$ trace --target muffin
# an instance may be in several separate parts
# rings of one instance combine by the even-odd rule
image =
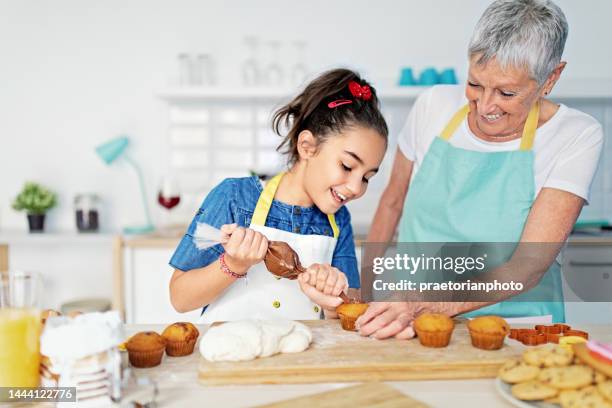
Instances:
[[[505,320],[497,316],[483,316],[472,319],[468,323],[468,328],[470,333],[472,345],[478,348],[488,350],[496,350],[502,347],[505,337],[510,331],[509,326]]]
[[[454,323],[452,319],[444,314],[428,313],[424,313],[415,319],[413,326],[416,332],[422,346],[435,348],[446,347],[449,343],[454,327]]]
[[[166,340],[156,332],[150,331],[143,332],[140,332],[131,337],[126,344],[130,362],[134,367],[143,368],[153,367],[160,364],[163,356],[166,345]]]
[[[166,341],[166,353],[170,356],[185,356],[190,354],[193,352],[196,341],[199,335],[199,331],[193,324],[186,322],[178,322],[172,324],[164,329],[162,336]]]
[[[368,304],[364,303],[343,303],[336,308],[336,312],[337,312],[340,319],[341,325],[344,330],[351,331],[355,331],[355,322],[359,316],[361,316],[368,309]]]

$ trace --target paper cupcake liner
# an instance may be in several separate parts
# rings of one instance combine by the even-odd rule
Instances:
[[[421,344],[426,347],[439,348],[448,346],[452,335],[452,329],[447,331],[429,331],[417,330],[415,329],[418,337]]]
[[[351,331],[356,331],[355,324],[357,318],[343,315],[339,313],[340,323],[341,321],[341,326],[344,330]]]
[[[156,366],[160,364],[164,353],[164,348],[150,351],[140,351],[128,350],[129,360],[132,366],[139,368],[147,368]]]
[[[500,349],[503,345],[505,334],[494,334],[480,333],[470,330],[471,342],[474,347],[486,350],[495,350]]]
[[[168,341],[166,348],[166,355],[175,357],[189,355],[193,352],[197,338],[189,341]]]

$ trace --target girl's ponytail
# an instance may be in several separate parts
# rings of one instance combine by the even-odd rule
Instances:
[[[272,121],[273,131],[284,138],[276,150],[287,155],[289,165],[295,164],[299,159],[297,144],[299,134],[304,130],[310,130],[317,139],[318,144],[323,143],[331,133],[341,133],[343,129],[349,126],[360,126],[374,129],[384,138],[388,138],[388,130],[384,117],[380,111],[379,104],[375,89],[353,71],[346,69],[336,69],[324,73],[307,85],[305,89],[290,102],[275,112]],[[282,129],[289,129],[285,136]]]

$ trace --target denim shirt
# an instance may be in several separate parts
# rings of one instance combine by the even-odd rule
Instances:
[[[226,179],[213,189],[205,199],[176,250],[169,263],[173,267],[182,271],[186,271],[207,266],[218,259],[225,249],[219,244],[204,250],[197,249],[192,241],[197,222],[203,222],[218,228],[225,224],[235,223],[243,227],[249,227],[259,196],[264,189],[257,177],[246,177]],[[264,226],[305,235],[317,235],[334,236],[327,215],[319,210],[316,206],[308,207],[293,206],[274,199]],[[336,222],[340,231],[337,243],[333,254],[332,265],[345,273],[351,288],[360,288],[354,242],[349,211],[343,206],[335,214]]]

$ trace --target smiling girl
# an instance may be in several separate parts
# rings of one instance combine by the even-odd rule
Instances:
[[[206,323],[250,318],[267,319],[318,319],[323,311],[326,317],[336,317],[334,310],[341,302],[340,293],[350,288],[359,288],[359,277],[349,213],[344,204],[362,196],[366,191],[369,179],[375,175],[386,151],[388,130],[374,88],[352,71],[344,69],[336,69],[323,74],[306,86],[302,93],[274,113],[273,122],[274,131],[284,138],[277,149],[288,156],[289,171],[277,175],[264,185],[255,177],[226,179],[209,193],[169,263],[175,268],[170,284],[171,303],[180,313],[203,307],[202,321]],[[277,278],[267,271],[263,263],[269,240],[285,241],[297,252],[303,265],[310,267],[296,281]],[[202,251],[193,244],[193,236],[197,223],[206,223],[221,229],[225,243]]]

